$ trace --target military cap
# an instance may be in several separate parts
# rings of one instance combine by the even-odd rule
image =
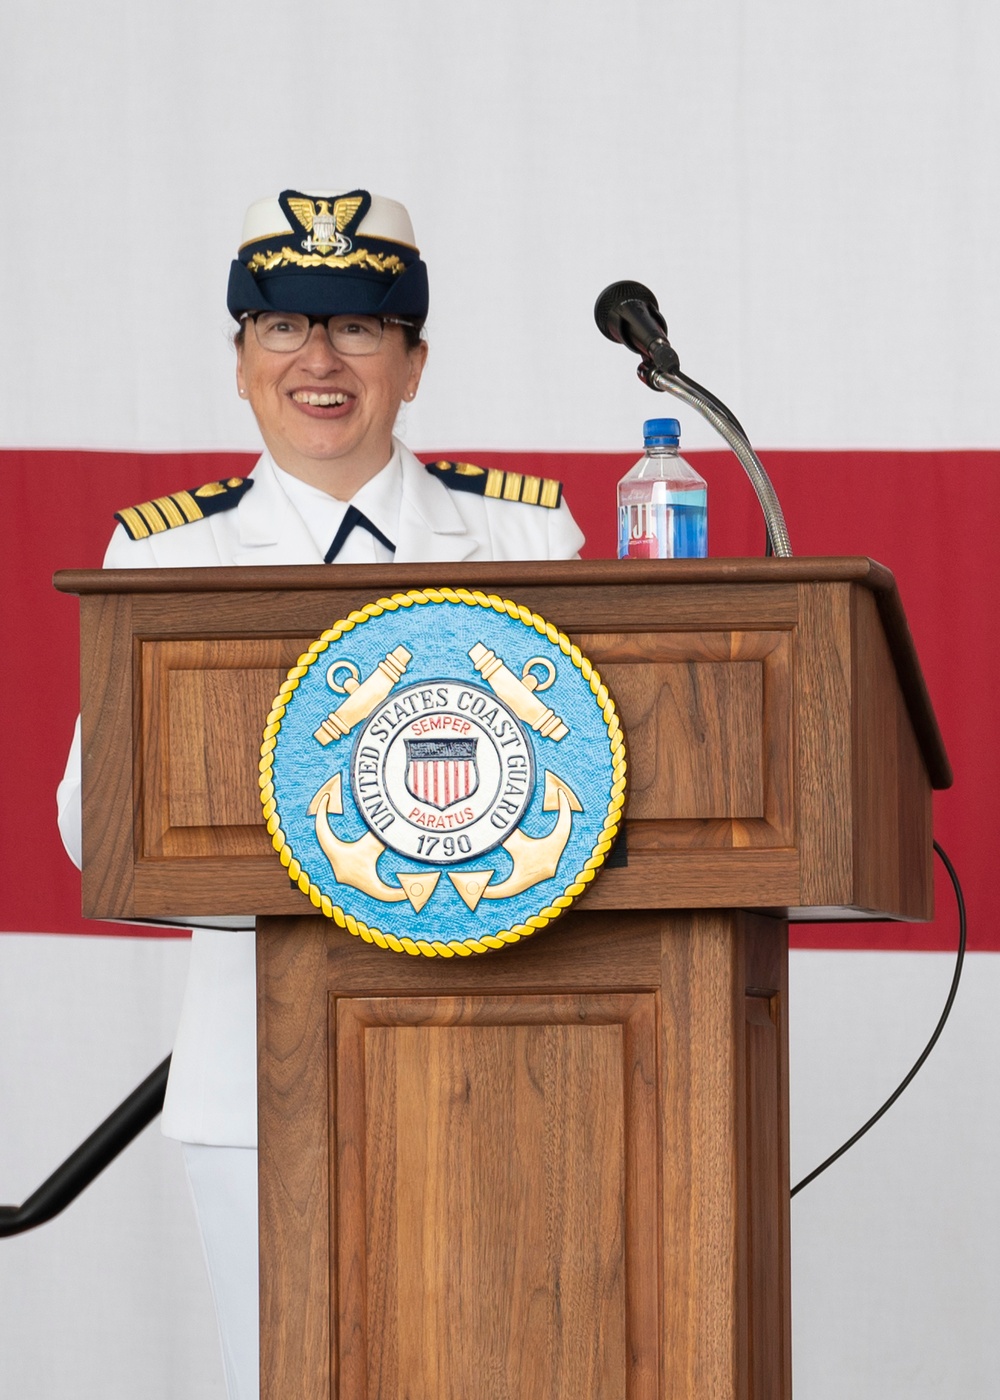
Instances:
[[[426,267],[419,255],[408,213],[401,203],[355,188],[344,193],[287,191],[252,204],[245,218],[241,248],[231,266],[227,302],[229,311],[238,321],[245,312],[272,310],[318,315],[352,314],[396,315],[422,321],[427,315],[429,297]]]

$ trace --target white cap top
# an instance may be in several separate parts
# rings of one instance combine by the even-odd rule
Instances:
[[[372,194],[370,207],[356,228],[355,233],[371,238],[379,238],[416,248],[415,236],[409,215],[405,207],[398,201]],[[244,221],[241,247],[272,236],[296,232],[282,210],[277,197],[269,197],[254,202],[247,211]],[[310,190],[301,192],[311,197],[334,201],[347,191],[335,190]]]

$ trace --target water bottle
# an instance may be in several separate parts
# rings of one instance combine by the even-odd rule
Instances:
[[[643,426],[645,454],[618,484],[618,558],[693,558],[707,556],[707,483],[679,454],[680,422],[672,418],[646,420]]]

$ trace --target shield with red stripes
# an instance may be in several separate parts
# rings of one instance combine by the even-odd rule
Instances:
[[[406,786],[409,793],[418,800],[441,810],[471,796],[478,788],[479,774],[476,762],[477,739],[456,739],[447,740],[425,739],[406,740]]]

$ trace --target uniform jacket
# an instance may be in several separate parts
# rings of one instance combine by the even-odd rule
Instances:
[[[256,1142],[256,1031],[254,934],[248,930],[195,929],[192,939],[190,967],[173,1057],[163,1117],[163,1132],[186,1142],[252,1147]],[[395,562],[553,559],[575,557],[584,539],[565,504],[554,510],[450,490],[397,441],[402,471],[402,492]],[[179,567],[323,563],[322,554],[280,484],[268,454],[263,455],[251,473],[255,484],[233,509],[134,542],[120,525],[110,543],[103,563],[106,568]],[[80,753],[78,728],[58,797],[60,831],[69,854],[80,864]]]

